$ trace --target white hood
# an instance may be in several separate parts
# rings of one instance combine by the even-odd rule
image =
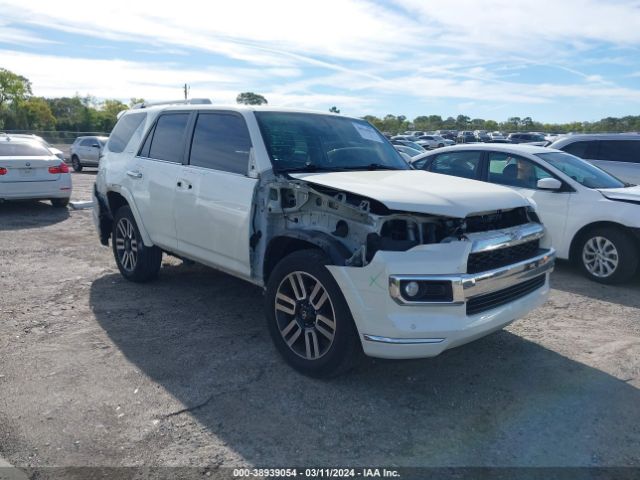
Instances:
[[[531,205],[524,197],[512,189],[488,183],[418,170],[407,170],[397,171],[380,170],[319,173],[301,173],[289,174],[293,178],[370,198],[381,202],[389,209],[394,210],[462,218],[471,214],[510,209]]]
[[[632,187],[623,188],[607,189],[601,189],[599,190],[601,194],[610,199],[615,200],[631,201],[640,202],[640,186],[634,186]]]

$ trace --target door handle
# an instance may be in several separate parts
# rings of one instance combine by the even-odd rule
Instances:
[[[183,188],[183,184],[187,189],[191,190],[192,188],[192,184],[188,182],[183,180],[179,180],[177,183],[177,187]]]
[[[142,178],[143,174],[141,172],[137,171],[132,171],[130,170],[126,172],[127,175],[133,178],[138,179]]]

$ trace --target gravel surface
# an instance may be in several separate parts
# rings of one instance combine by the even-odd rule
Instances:
[[[302,377],[283,363],[270,342],[263,317],[261,289],[208,268],[166,257],[158,282],[142,285],[127,282],[118,274],[110,249],[100,246],[89,210],[55,210],[47,202],[0,204],[0,455],[19,467],[68,466],[287,466],[297,465],[502,466],[640,466],[640,278],[628,286],[612,287],[589,282],[568,264],[560,264],[553,275],[553,291],[549,303],[504,330],[432,359],[398,362],[367,360],[351,374],[327,382]],[[75,200],[89,200],[95,173],[73,174]]]

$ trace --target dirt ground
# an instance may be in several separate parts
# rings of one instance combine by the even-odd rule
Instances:
[[[0,455],[18,467],[73,466],[374,466],[640,466],[640,279],[627,286],[609,287],[586,281],[568,264],[560,264],[553,275],[553,291],[549,303],[504,330],[432,359],[398,362],[367,360],[354,373],[326,382],[298,375],[280,359],[270,341],[263,317],[261,289],[210,269],[166,258],[158,282],[142,285],[127,282],[118,274],[110,249],[99,245],[89,210],[58,210],[45,203],[0,204]],[[74,200],[89,200],[95,173],[74,174]]]

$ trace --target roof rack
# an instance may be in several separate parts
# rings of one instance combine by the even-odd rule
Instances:
[[[198,104],[212,104],[211,100],[206,98],[191,98],[193,99],[179,100],[166,101],[152,102],[144,102],[138,103],[132,106],[131,109],[142,109],[154,106],[166,105],[179,104],[187,104],[191,105]]]

